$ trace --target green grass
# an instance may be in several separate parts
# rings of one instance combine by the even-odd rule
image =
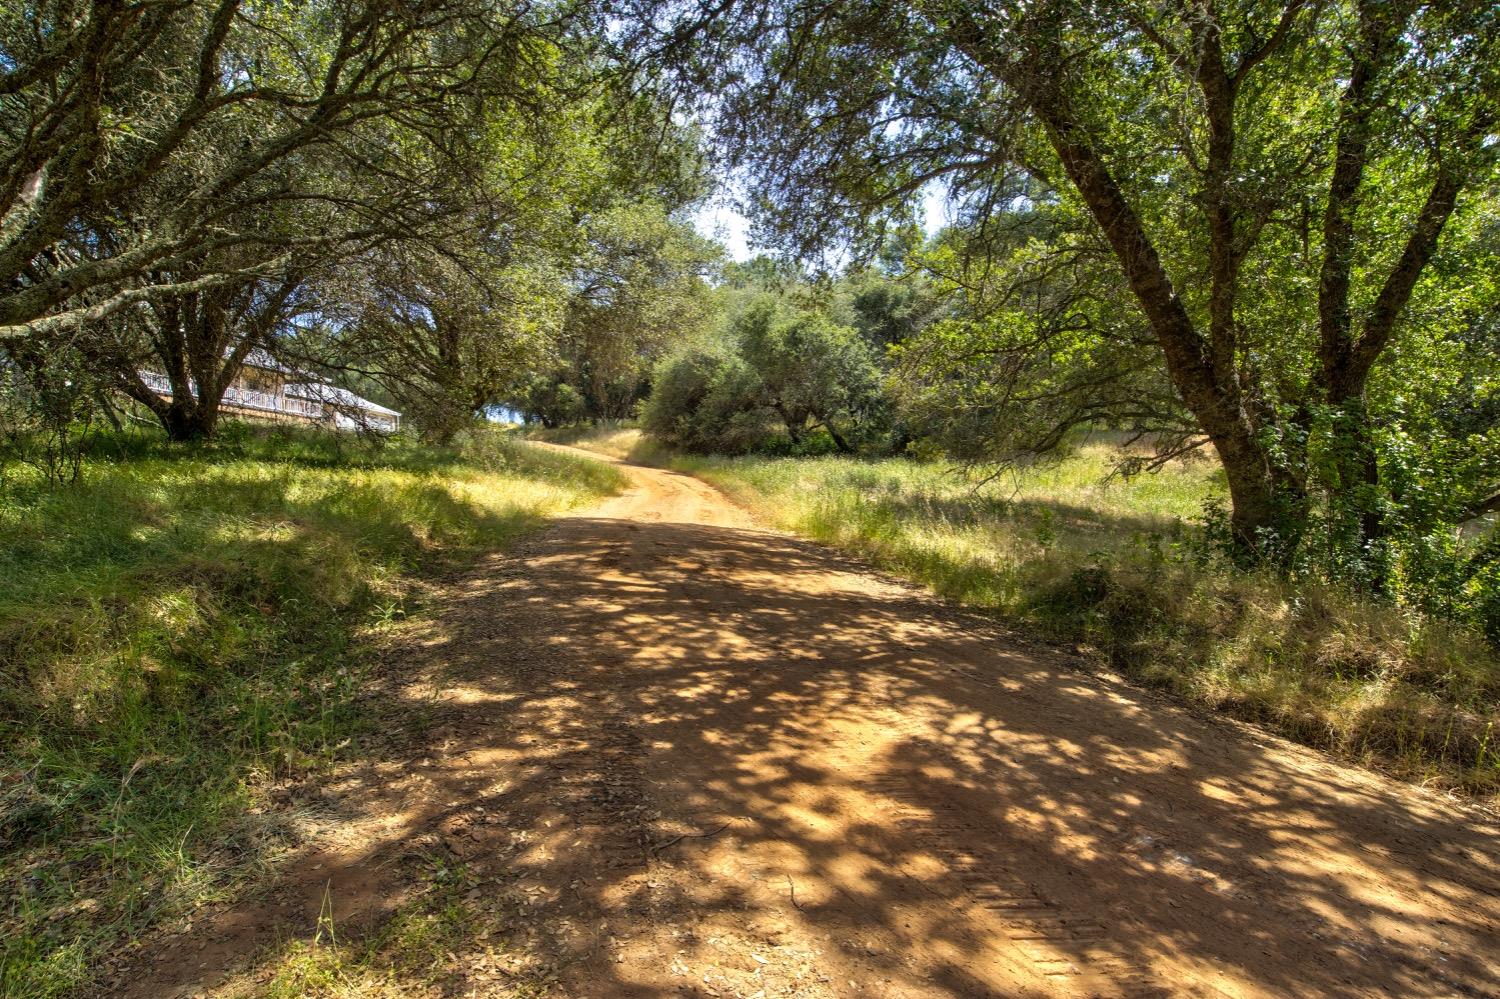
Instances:
[[[1111,475],[1120,453],[1108,443],[1084,445],[1060,463],[1031,467],[981,483],[944,465],[901,460],[714,458],[672,455],[653,442],[618,428],[578,441],[581,445],[699,475],[779,527],[854,553],[957,602],[986,610],[1054,638],[1089,646],[1114,667],[1141,683],[1168,690],[1185,701],[1261,724],[1299,741],[1405,776],[1494,797],[1500,789],[1500,654],[1479,635],[1449,623],[1324,586],[1234,570],[1203,545],[1200,523],[1204,503],[1224,499],[1221,471],[1210,461],[1181,462],[1125,481]]]
[[[370,722],[356,697],[364,675],[360,652],[379,624],[405,614],[415,579],[471,554],[503,545],[562,510],[620,488],[622,476],[599,463],[540,452],[493,433],[478,432],[452,448],[434,449],[399,440],[377,447],[324,433],[231,428],[223,441],[199,448],[174,447],[149,434],[116,435],[95,442],[78,485],[52,490],[24,468],[10,468],[0,498],[0,899],[0,996],[61,996],[88,982],[100,953],[163,918],[230,891],[262,858],[272,839],[261,806],[268,784],[356,753]]]
[[[222,999],[376,999],[434,995],[472,995],[477,982],[515,997],[553,995],[557,955],[535,945],[533,901],[520,892],[513,878],[485,876],[452,859],[430,855],[418,860],[409,880],[415,888],[399,907],[376,927],[357,934],[346,934],[326,912],[311,939],[291,939],[259,955],[214,993]]]

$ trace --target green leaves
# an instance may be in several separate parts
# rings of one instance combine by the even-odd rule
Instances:
[[[669,442],[689,450],[735,454],[777,447],[776,424],[785,432],[784,446],[796,452],[814,446],[816,437],[843,453],[884,447],[892,416],[874,346],[857,328],[837,322],[824,308],[798,300],[797,293],[806,290],[794,285],[779,294],[764,290],[748,295],[722,295],[721,301],[730,313],[720,341],[681,350],[662,365],[644,416],[646,428]]]

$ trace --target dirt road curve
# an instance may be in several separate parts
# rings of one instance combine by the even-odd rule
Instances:
[[[434,746],[359,786],[360,820],[289,875],[291,888],[259,910],[223,913],[191,960],[161,959],[137,981],[139,995],[198,989],[240,950],[279,932],[305,932],[324,893],[347,919],[389,904],[399,893],[389,861],[415,842],[435,844],[513,886],[556,954],[557,994],[572,996],[1500,996],[1500,832],[1450,803],[1231,725],[1204,721],[912,590],[877,577],[829,551],[759,529],[707,484],[670,472],[630,467],[634,488],[454,581],[437,626],[413,659],[451,665]],[[491,994],[479,971],[454,994]]]

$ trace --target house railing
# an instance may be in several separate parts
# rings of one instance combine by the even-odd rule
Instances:
[[[322,419],[325,415],[325,408],[321,402],[264,392],[231,385],[225,392],[221,401],[222,405],[259,411],[301,416],[313,419]],[[173,393],[170,381],[166,376],[156,372],[142,371],[138,375],[149,390],[170,397]],[[189,385],[196,392],[196,385]]]
[[[281,400],[281,404],[285,412],[304,415],[316,419],[322,419],[326,414],[322,403],[290,397],[286,397]]]
[[[392,432],[399,428],[399,414],[386,414],[366,411],[363,407],[286,394],[274,394],[232,385],[225,392],[221,401],[222,405],[240,409],[297,416],[316,421],[332,420],[338,428]],[[170,380],[161,373],[141,369],[138,373],[146,388],[169,399],[173,394]],[[190,389],[196,392],[196,385],[190,381]]]
[[[164,375],[155,372],[142,370],[138,372],[139,377],[148,389],[159,394],[170,396],[172,391],[169,379]]]

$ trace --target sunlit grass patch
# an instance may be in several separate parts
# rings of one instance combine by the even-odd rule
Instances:
[[[557,970],[529,949],[517,921],[526,904],[493,877],[481,877],[462,863],[429,856],[410,877],[415,889],[409,899],[378,925],[353,934],[326,913],[310,938],[288,941],[269,951],[214,993],[217,999],[341,999],[471,994],[477,985],[487,994],[527,996],[548,994]]]
[[[529,438],[556,444],[575,446],[611,457],[621,459],[639,457],[638,448],[649,442],[634,425],[627,422],[606,421],[597,425],[584,425],[549,429],[536,427],[526,429],[525,434]]]
[[[225,442],[197,449],[171,448],[148,436],[107,439],[90,456],[80,485],[55,491],[13,470],[0,503],[0,892],[0,995],[60,996],[88,978],[94,956],[118,939],[224,891],[262,854],[274,828],[253,812],[267,782],[316,768],[357,749],[366,720],[353,700],[361,681],[360,639],[364,628],[405,608],[413,577],[471,553],[500,546],[558,512],[618,488],[624,479],[607,465],[537,450],[495,434],[479,434],[447,450],[397,440],[377,449],[324,433],[232,430]]]

